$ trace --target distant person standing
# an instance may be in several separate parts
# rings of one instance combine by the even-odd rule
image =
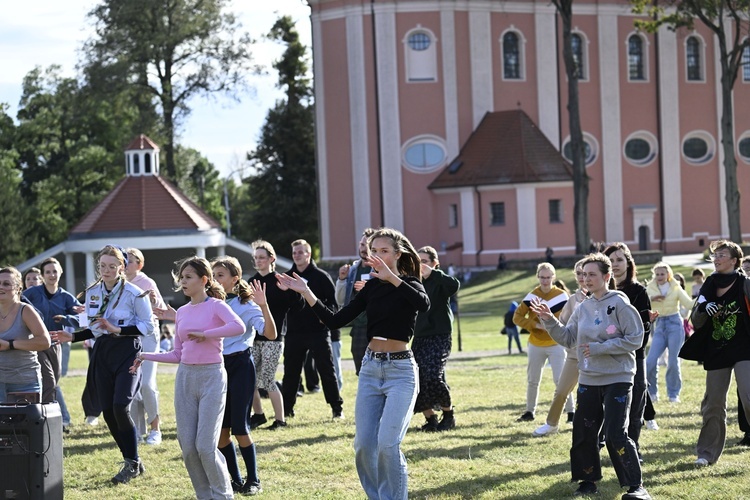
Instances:
[[[270,311],[277,329],[277,337],[272,340],[257,332],[253,346],[253,356],[256,367],[257,381],[257,387],[266,390],[274,411],[274,422],[265,429],[274,430],[287,426],[284,414],[283,398],[275,379],[277,370],[283,349],[282,334],[286,320],[287,312],[291,310],[300,311],[304,306],[304,301],[300,295],[291,290],[283,290],[278,287],[276,275],[276,254],[273,247],[269,242],[262,240],[256,240],[252,245],[254,252],[254,264],[257,271],[251,280],[261,282],[265,287],[265,293]],[[258,390],[256,387],[252,405],[254,413],[250,420],[250,428],[254,429],[267,422]]]
[[[363,232],[359,241],[358,251],[361,258],[348,265],[341,266],[336,286],[336,301],[340,307],[347,305],[365,285],[366,281],[370,279],[371,268],[365,262],[369,255],[368,239],[376,230],[367,227]],[[366,314],[363,313],[350,323],[351,352],[355,366],[355,372],[358,376],[367,346],[367,323]]]
[[[426,422],[421,429],[428,432],[451,430],[456,426],[450,390],[445,378],[445,369],[452,346],[452,335],[453,315],[450,305],[450,298],[458,292],[460,281],[442,272],[436,250],[430,246],[425,246],[417,250],[421,264],[422,283],[430,301],[430,310],[418,312],[412,344],[412,351],[419,370],[419,390],[414,409],[415,414],[421,412],[426,417]],[[434,408],[439,406],[443,415],[439,423]]]
[[[23,294],[34,306],[40,312],[46,328],[50,332],[57,330],[62,326],[77,327],[77,314],[84,310],[78,299],[58,285],[64,270],[57,259],[51,257],[44,260],[41,265],[43,284],[26,289]],[[41,367],[43,389],[42,394],[42,403],[57,401],[61,409],[63,424],[63,431],[68,433],[71,422],[63,394],[58,384],[62,374],[62,349],[60,343],[53,340],[51,347],[37,353]]]
[[[700,289],[703,284],[705,280],[705,274],[702,269],[698,268],[694,268],[691,274],[693,281],[691,289],[691,296],[694,300],[699,295]],[[749,266],[750,268],[750,261]]]
[[[509,307],[509,309],[504,316],[504,326],[506,334],[508,338],[508,355],[512,354],[512,342],[515,340],[519,353],[524,353],[520,340],[519,329],[513,321],[514,314],[519,305],[517,301],[512,301]]]
[[[651,346],[646,359],[648,388],[652,401],[658,401],[658,360],[667,347],[669,356],[666,375],[667,393],[670,402],[678,404],[682,383],[681,371],[678,355],[685,338],[683,319],[680,313],[680,306],[689,309],[693,306],[693,301],[674,277],[671,267],[664,262],[659,262],[652,267],[653,279],[647,286],[647,292],[651,303],[651,307],[658,315],[655,320],[652,336]]]
[[[549,361],[553,374],[553,378],[556,388],[564,365],[566,355],[563,347],[553,340],[544,328],[535,312],[530,309],[531,301],[538,298],[546,304],[555,316],[559,316],[568,299],[567,294],[561,289],[552,285],[556,278],[555,267],[545,262],[537,265],[537,277],[540,284],[526,296],[514,314],[513,320],[516,325],[530,332],[527,348],[528,355],[527,380],[526,411],[516,420],[521,421],[534,421],[540,384],[545,363]],[[565,411],[574,412],[572,397],[569,397]]]
[[[133,402],[131,412],[137,417],[136,426],[140,432],[143,425],[144,411],[148,418],[147,422],[150,428],[144,443],[151,445],[159,445],[162,441],[162,434],[160,429],[159,406],[159,394],[156,377],[157,369],[157,363],[153,362],[144,364],[141,369],[142,377],[140,390]],[[125,274],[127,281],[135,285],[148,294],[152,308],[165,309],[166,305],[156,283],[142,271],[145,261],[143,254],[138,248],[128,248],[124,251],[128,254],[128,262],[125,268]],[[156,315],[152,315],[153,331],[141,337],[142,351],[148,353],[160,353],[160,332],[159,321]]]
[[[343,400],[340,395],[334,369],[330,333],[329,328],[321,322],[310,308],[305,308],[299,311],[288,311],[287,316],[287,326],[284,353],[284,373],[282,385],[282,391],[286,416],[293,417],[297,394],[306,353],[311,350],[319,373],[326,401],[331,406],[333,419],[343,419]],[[338,309],[335,298],[335,287],[330,276],[312,261],[311,248],[308,242],[302,239],[292,242],[293,267],[285,274],[290,276],[297,274],[306,282],[307,286],[326,306],[334,311]]]

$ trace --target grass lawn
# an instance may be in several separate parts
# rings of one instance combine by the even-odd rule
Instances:
[[[525,356],[506,356],[507,339],[498,333],[508,302],[522,298],[534,285],[533,272],[475,273],[473,282],[460,292],[462,353],[449,361],[447,377],[452,387],[458,425],[454,431],[438,434],[419,433],[424,417],[415,415],[402,447],[409,465],[409,493],[411,498],[553,499],[570,497],[576,486],[569,481],[570,425],[562,424],[560,433],[546,438],[531,438],[531,430],[542,423],[554,391],[549,368],[545,369],[536,421],[519,423],[514,420],[525,410]],[[279,431],[256,430],[252,433],[258,449],[260,475],[264,488],[263,497],[283,499],[320,498],[341,499],[364,498],[355,470],[352,446],[354,432],[353,409],[357,381],[353,370],[344,373],[345,422],[332,422],[322,394],[306,394],[299,401],[288,427]],[[736,398],[730,389],[727,446],[719,463],[699,470],[693,466],[695,445],[700,425],[699,409],[704,387],[704,370],[693,362],[682,362],[684,383],[681,404],[656,403],[659,431],[642,431],[641,447],[645,460],[643,471],[645,485],[655,498],[741,498],[750,485],[749,450],[733,445],[742,437],[736,422]],[[173,400],[174,373],[162,366],[159,375],[164,443],[158,447],[142,446],[140,450],[147,472],[127,485],[115,486],[108,481],[118,471],[119,452],[104,426],[86,427],[79,400],[85,378],[79,375],[66,377],[61,382],[74,422],[72,433],[65,437],[64,479],[66,499],[191,498],[194,494],[176,440]],[[605,452],[603,456],[604,474],[597,499],[618,499],[622,493]],[[85,368],[85,353],[76,346],[71,359],[71,369]],[[348,335],[341,353],[349,354]],[[264,408],[270,413],[270,403],[265,399]],[[644,269],[640,277],[651,276]]]

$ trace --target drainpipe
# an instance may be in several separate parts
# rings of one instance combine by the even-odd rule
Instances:
[[[381,153],[381,126],[379,112],[379,94],[378,61],[377,38],[375,13],[374,8],[374,0],[370,1],[373,59],[374,85],[374,98],[376,133],[376,149],[379,185],[378,187],[380,211],[380,222],[379,226],[385,226],[383,188],[384,184],[383,177],[383,169]]]

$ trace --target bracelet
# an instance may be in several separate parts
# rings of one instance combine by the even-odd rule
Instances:
[[[8,350],[15,350],[14,344],[14,340],[10,339],[12,340],[8,340]]]

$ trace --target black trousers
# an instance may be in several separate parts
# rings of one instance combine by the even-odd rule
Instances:
[[[639,451],[639,441],[644,413],[646,407],[647,389],[647,385],[645,359],[636,359],[636,372],[632,392],[632,399],[629,416],[628,436],[632,439],[636,446]]]
[[[355,372],[358,376],[361,368],[363,358],[369,343],[367,336],[367,326],[353,326],[350,331],[351,339],[351,351],[355,367]]]
[[[314,359],[321,382],[326,401],[335,412],[342,409],[343,401],[340,395],[334,369],[330,337],[324,337],[318,334],[303,334],[290,337],[287,333],[284,349],[284,372],[282,384],[282,393],[285,411],[289,412],[293,410],[296,401],[301,375],[307,352],[310,351]]]
[[[606,437],[606,447],[621,486],[633,486],[640,485],[642,481],[641,470],[636,446],[627,433],[632,392],[632,385],[628,383],[617,383],[603,386],[579,385],[577,393],[577,406],[574,419],[572,444],[570,452],[572,481],[597,481],[602,478],[599,448],[599,434],[602,429]]]
[[[223,356],[225,369],[227,373],[227,389],[225,409],[223,417],[222,429],[231,428],[231,435],[249,435],[247,422],[256,383],[256,372],[251,347],[238,353]]]

